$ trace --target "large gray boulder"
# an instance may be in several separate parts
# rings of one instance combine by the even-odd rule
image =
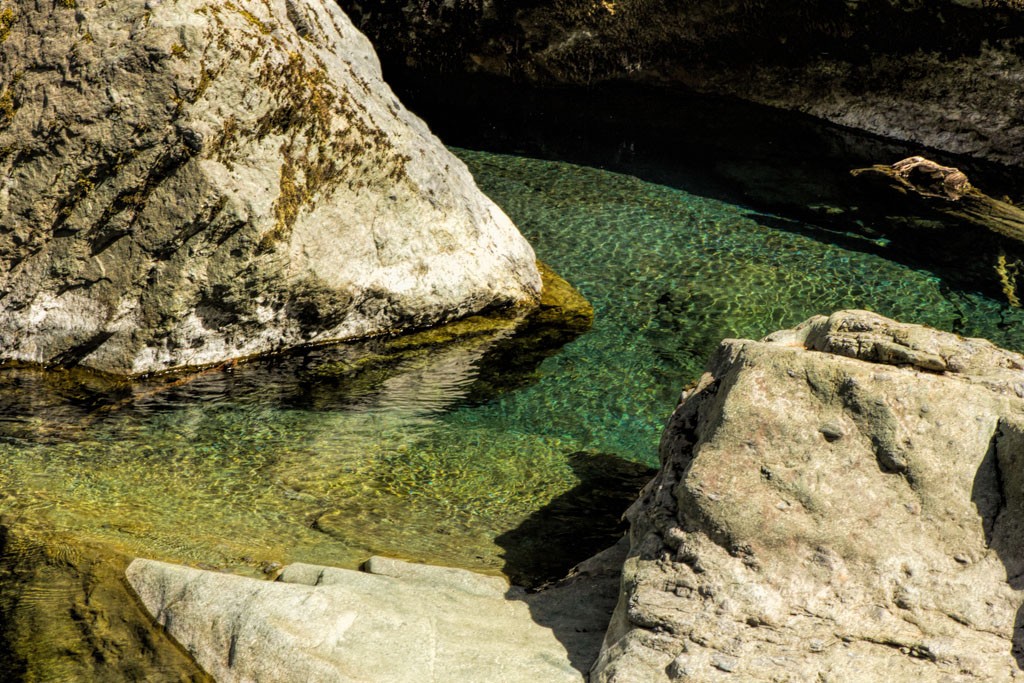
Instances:
[[[661,446],[662,469],[630,511],[632,549],[625,565],[620,601],[591,679],[596,682],[715,681],[1007,681],[1024,679],[1021,619],[1024,555],[1024,357],[978,340],[899,323],[861,310],[819,317],[760,342],[725,340],[697,387],[687,392],[666,427]]]
[[[135,560],[126,571],[128,581],[152,616],[220,683],[239,681],[335,681],[339,683],[417,682],[456,683],[584,683],[584,670],[595,655],[616,594],[612,582],[610,601],[603,596],[609,576],[607,554],[582,565],[579,580],[571,580],[539,599],[509,585],[503,578],[480,575],[465,570],[413,564],[381,557],[370,558],[364,572],[303,564],[288,565],[274,582],[201,570],[149,560]],[[612,553],[615,577],[623,556]]]
[[[467,169],[391,94],[371,46],[334,3],[315,0],[156,1],[76,0],[4,5],[0,21],[0,358],[43,363],[78,364],[116,373],[135,374],[216,362],[301,344],[361,337],[434,324],[493,306],[534,303],[541,285],[532,250],[506,216],[478,191]]]

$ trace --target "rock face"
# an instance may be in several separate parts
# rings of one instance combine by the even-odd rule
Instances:
[[[126,575],[145,606],[178,642],[220,683],[260,680],[286,681],[395,682],[416,681],[502,683],[566,682],[581,683],[584,679],[554,629],[537,623],[521,589],[511,589],[503,578],[475,574],[464,570],[420,565],[377,557],[369,559],[364,572],[301,564],[288,565],[275,583],[146,560],[135,560]],[[566,639],[573,651],[583,647],[593,657],[598,647],[580,642],[591,616],[566,615],[567,608],[583,614],[594,605],[579,607],[580,591],[570,588],[566,600],[546,602],[536,619],[561,621],[574,632]]]
[[[944,0],[928,3],[906,0],[789,3],[758,0],[665,2],[661,0],[546,0],[542,2],[419,0],[413,12],[405,0],[338,0],[382,50],[384,59],[431,71],[478,70],[536,82],[589,85],[600,81],[623,80],[675,84],[811,114],[843,125],[944,150],[1019,164],[1024,152],[1024,130],[1020,117],[1024,95],[1021,86],[1024,7],[1018,0]]]
[[[759,342],[726,340],[697,386],[686,394],[666,427],[661,446],[662,469],[629,512],[632,548],[625,567],[620,601],[591,680],[603,682],[689,680],[800,681],[1006,681],[1024,678],[1024,637],[1020,628],[1024,559],[1024,358],[986,342],[899,323],[861,310],[813,319]]]
[[[438,323],[489,307],[535,302],[541,284],[531,249],[504,214],[477,190],[467,170],[385,86],[373,48],[335,5],[314,0],[121,2],[78,0],[66,2],[0,4],[0,331],[0,358],[84,366],[122,374],[148,373],[185,365],[200,365],[306,343],[359,337]]]

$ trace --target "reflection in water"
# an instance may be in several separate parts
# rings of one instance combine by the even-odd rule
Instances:
[[[722,337],[756,337],[839,308],[864,307],[901,319],[992,339],[1007,348],[1024,349],[1024,313],[964,288],[952,290],[935,274],[820,239],[822,231],[781,229],[745,208],[623,175],[567,164],[459,150],[486,191],[512,215],[543,258],[596,305],[595,327],[556,353],[566,334],[539,329],[514,338],[507,327],[458,335],[447,346],[404,338],[329,348],[199,374],[186,382],[157,380],[141,385],[107,384],[92,376],[7,368],[0,373],[0,513],[78,535],[116,543],[134,554],[259,571],[265,563],[299,561],[352,566],[374,553],[542,577],[537,559],[555,555],[520,532],[532,523],[591,526],[594,519],[557,512],[584,481],[602,481],[601,472],[580,473],[579,453],[608,454],[588,461],[597,467],[620,458],[654,466],[659,431],[682,386],[698,376],[706,357]],[[597,511],[617,520],[617,502]],[[609,465],[608,477],[634,485]]]

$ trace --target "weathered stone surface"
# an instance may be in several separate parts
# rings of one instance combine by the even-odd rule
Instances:
[[[435,324],[489,307],[536,301],[541,283],[531,249],[500,210],[477,190],[466,168],[402,106],[383,82],[373,48],[334,4],[311,0],[119,2],[4,3],[0,8],[0,292],[0,357],[42,363],[77,364],[128,375],[205,364],[305,343],[358,337]]]
[[[1021,124],[1024,29],[1024,5],[1014,0],[942,0],[926,3],[913,0],[777,2],[746,0],[724,3],[711,0],[549,0],[525,3],[502,0],[419,0],[413,12],[405,0],[338,0],[378,45],[385,60],[435,72],[476,70],[542,83],[590,85],[602,81],[626,80],[684,86],[811,114],[843,125],[945,150],[1019,164],[1024,155],[1024,128]]]
[[[220,683],[255,680],[291,681],[388,682],[416,681],[502,683],[581,682],[585,679],[551,626],[537,624],[521,589],[510,588],[504,579],[477,575],[463,570],[410,564],[385,558],[371,558],[364,572],[309,565],[289,565],[274,583],[146,560],[135,560],[127,570],[128,581],[157,620]],[[543,614],[556,621],[567,610],[565,601],[545,604]],[[596,652],[596,630],[590,627],[591,649]],[[571,625],[584,632],[578,618]]]
[[[725,340],[699,384],[686,394],[667,425],[661,445],[662,469],[629,512],[632,548],[625,566],[620,601],[591,680],[602,682],[689,680],[798,681],[1005,681],[1024,678],[1021,625],[1024,505],[1024,357],[984,342],[899,323],[861,310],[815,318],[760,342]]]

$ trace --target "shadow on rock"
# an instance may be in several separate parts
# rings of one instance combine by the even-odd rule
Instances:
[[[1002,417],[991,446],[979,467],[972,487],[972,499],[982,520],[986,543],[995,551],[1006,570],[1006,581],[1014,591],[1024,590],[1024,545],[1020,542],[1024,535],[1024,423],[1017,418]],[[1024,604],[1017,611],[1014,621],[1011,652],[1019,668],[1024,670]]]
[[[535,512],[518,527],[496,538],[495,542],[504,549],[504,572],[515,585],[508,597],[526,601],[535,622],[550,629],[566,648],[573,666],[585,676],[599,652],[604,633],[618,597],[621,568],[629,547],[623,535],[626,525],[621,516],[656,470],[608,454],[577,452],[566,456],[580,483]]]

